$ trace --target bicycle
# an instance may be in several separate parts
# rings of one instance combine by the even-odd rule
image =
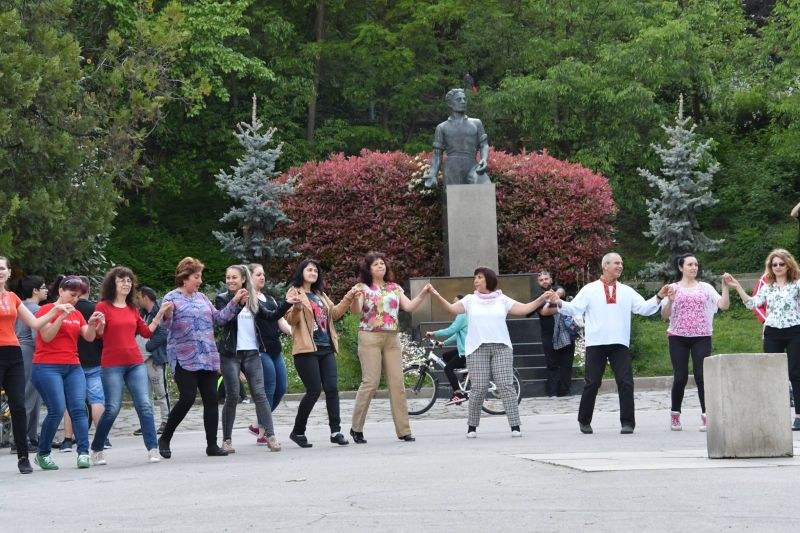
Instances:
[[[434,352],[437,345],[436,341],[428,339],[424,342],[427,346],[427,353],[426,357],[405,367],[403,371],[409,415],[421,415],[428,411],[437,400],[439,388],[439,380],[433,372],[438,369],[443,371],[446,363]],[[483,412],[493,415],[501,415],[506,414],[496,385],[490,380],[482,407]],[[467,399],[471,388],[468,369],[456,369],[455,372],[458,377],[459,390]],[[515,367],[513,381],[518,404],[521,400],[521,386],[519,374]]]

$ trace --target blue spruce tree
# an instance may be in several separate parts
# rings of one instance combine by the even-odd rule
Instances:
[[[649,230],[644,232],[645,236],[651,237],[661,253],[665,252],[671,257],[684,253],[712,252],[718,249],[723,240],[712,240],[701,231],[698,216],[702,209],[716,204],[717,200],[713,198],[711,188],[714,174],[719,170],[719,164],[708,152],[712,139],[701,141],[695,132],[696,125],[689,126],[691,119],[683,115],[683,98],[681,94],[678,113],[673,126],[662,126],[668,136],[667,146],[652,145],[662,161],[661,176],[639,167],[638,171],[659,194],[647,201],[649,216]],[[649,279],[668,280],[672,275],[671,262],[649,262],[639,275]]]
[[[236,257],[244,263],[251,262],[266,263],[271,259],[291,257],[290,240],[275,235],[276,224],[292,222],[280,208],[281,199],[292,193],[291,185],[274,182],[275,163],[281,153],[282,145],[270,148],[276,128],[270,128],[262,132],[263,124],[256,116],[257,102],[254,94],[251,123],[238,123],[235,135],[245,152],[229,174],[222,169],[216,176],[216,183],[233,201],[234,205],[219,221],[225,224],[235,224],[238,228],[234,231],[213,231],[214,235],[222,246],[222,250]]]

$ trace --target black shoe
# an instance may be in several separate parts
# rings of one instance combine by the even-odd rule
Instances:
[[[302,448],[309,448],[313,446],[313,444],[309,443],[305,435],[298,435],[292,432],[289,437],[295,443]]]
[[[220,447],[216,443],[211,446],[207,446],[206,451],[207,456],[213,457],[218,456],[228,456],[229,452]]]
[[[586,434],[592,434],[593,430],[590,424],[584,424],[579,422],[579,425],[581,433]]]
[[[162,422],[157,430],[157,434],[160,435],[164,433],[166,423],[164,422]]]
[[[166,459],[170,459],[171,457],[170,443],[162,438],[158,438],[158,447],[159,453],[162,457]]]
[[[141,427],[134,430],[133,435],[136,436],[140,436],[142,435],[142,431]]]
[[[355,432],[351,427],[350,432],[350,434],[353,439],[355,443],[362,444],[368,443],[367,442],[367,441],[364,437],[363,432]]]
[[[634,431],[634,427],[630,425],[623,425],[620,432],[622,434],[632,434]]]
[[[18,459],[18,469],[21,474],[30,474],[33,470],[28,458],[29,457],[22,457]]]
[[[399,440],[407,442],[413,442],[417,439],[410,434],[400,437],[399,438],[398,436]]]
[[[330,437],[331,444],[332,443],[334,443],[340,445],[347,445],[350,443],[349,442],[340,431],[334,435]]]

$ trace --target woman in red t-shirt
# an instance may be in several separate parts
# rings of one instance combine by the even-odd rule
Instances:
[[[102,313],[94,312],[87,322],[81,313],[73,307],[79,296],[89,289],[78,276],[67,276],[58,283],[58,298],[55,303],[46,304],[37,311],[36,316],[41,317],[48,316],[54,308],[62,312],[42,326],[36,339],[31,379],[47,408],[47,414],[42,423],[38,449],[34,462],[44,470],[58,470],[51,456],[51,443],[66,409],[68,409],[71,417],[78,450],[77,468],[86,468],[90,467],[88,432],[88,419],[85,405],[86,379],[78,358],[77,343],[79,335],[88,341],[93,341],[104,320]]]
[[[116,266],[105,275],[101,289],[101,300],[96,306],[96,311],[103,313],[106,322],[100,332],[103,338],[103,347],[101,356],[102,378],[105,400],[105,409],[98,423],[91,447],[91,460],[93,465],[105,465],[104,443],[120,410],[124,383],[132,398],[139,420],[143,438],[150,462],[160,462],[154,417],[149,395],[149,382],[147,372],[141,352],[135,339],[136,333],[148,339],[161,322],[164,312],[172,308],[172,302],[164,302],[149,325],[141,317],[133,301],[133,289],[137,281],[132,271],[124,266]]]
[[[18,469],[23,474],[31,473],[32,469],[28,457],[28,442],[26,434],[27,418],[24,399],[26,383],[23,360],[19,341],[16,336],[14,327],[17,318],[31,329],[38,329],[59,312],[67,309],[63,307],[57,309],[53,308],[48,316],[37,319],[23,304],[19,297],[12,292],[6,290],[6,283],[10,275],[9,263],[5,257],[0,256],[0,388],[5,389],[11,413],[13,436],[18,457]]]

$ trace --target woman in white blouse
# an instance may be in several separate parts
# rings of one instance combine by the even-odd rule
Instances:
[[[454,303],[450,303],[431,287],[430,291],[449,312],[455,315],[466,313],[468,324],[465,342],[465,352],[472,385],[470,394],[467,438],[475,438],[480,419],[481,408],[489,381],[493,380],[497,387],[505,408],[513,437],[521,436],[517,400],[513,385],[513,350],[506,322],[507,315],[527,316],[553,295],[553,291],[547,291],[531,302],[523,304],[510,298],[497,289],[498,279],[494,271],[485,267],[479,267],[474,272],[474,282],[475,292]]]
[[[787,353],[789,378],[793,388],[795,415],[792,429],[800,432],[800,269],[794,257],[786,249],[775,249],[769,253],[765,263],[765,282],[760,288],[755,296],[751,297],[745,292],[737,280],[729,274],[723,275],[723,281],[728,285],[735,288],[748,309],[753,309],[767,303],[767,315],[764,326],[763,350],[767,353]]]

